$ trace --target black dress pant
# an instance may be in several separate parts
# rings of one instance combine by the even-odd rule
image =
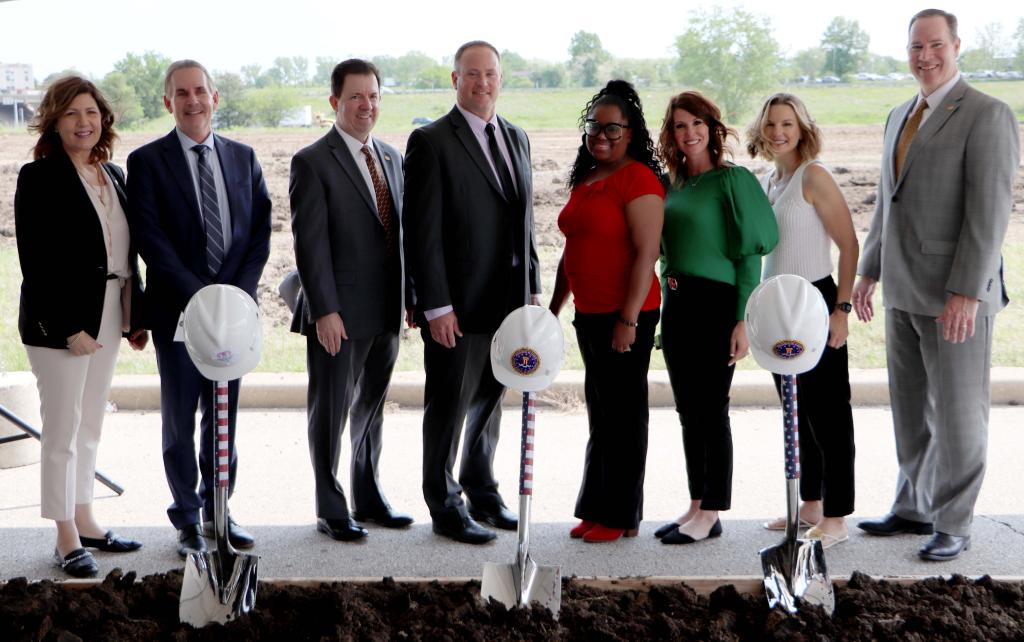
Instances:
[[[457,512],[466,515],[467,509],[461,495],[464,491],[472,507],[491,513],[505,505],[498,491],[498,483],[493,474],[494,453],[500,433],[501,401],[506,388],[493,377],[490,361],[490,344],[494,333],[464,333],[464,337],[457,337],[455,348],[443,347],[431,338],[429,327],[425,325],[421,330],[424,346],[424,363],[425,375],[423,433],[423,493],[432,517],[436,521]],[[458,482],[454,479],[453,470],[464,422],[465,434]]]
[[[585,394],[590,430],[585,459],[583,479],[575,509],[575,516],[582,520],[593,521],[610,528],[635,529],[643,518],[643,489],[648,442],[648,385],[647,378],[655,328],[660,312],[656,309],[639,313],[636,340],[629,351],[621,353],[612,349],[612,334],[621,312],[594,314],[577,312],[573,322],[585,368]]]
[[[661,335],[665,360],[681,425],[690,499],[701,501],[700,508],[704,510],[728,510],[731,505],[733,450],[729,412],[730,390],[735,366],[729,366],[731,337],[736,323],[737,288],[733,285],[698,277],[677,276],[677,289],[665,288]]]
[[[315,330],[311,327],[306,337],[309,380],[307,396],[307,427],[310,456],[314,471],[317,517],[331,519],[344,519],[350,514],[346,496],[336,476],[346,421],[351,422],[351,485],[354,511],[366,514],[379,514],[388,504],[379,484],[379,460],[381,452],[384,404],[399,347],[398,332],[385,332],[372,338],[342,340],[339,352],[332,357],[319,342]]]
[[[800,496],[805,501],[823,501],[823,513],[825,517],[841,517],[851,514],[854,509],[854,470],[855,448],[847,347],[845,343],[840,349],[826,347],[818,364],[810,371],[797,375],[797,400],[799,411],[798,425],[800,446]],[[830,276],[813,283],[823,295],[829,310],[834,310],[838,291],[834,279]],[[774,380],[781,399],[781,376],[773,375]]]

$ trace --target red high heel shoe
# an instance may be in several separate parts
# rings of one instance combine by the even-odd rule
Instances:
[[[586,520],[582,520],[579,524],[570,530],[570,537],[575,539],[584,537],[584,535],[597,525],[596,522]]]
[[[615,541],[622,537],[635,537],[638,533],[638,528],[634,529],[620,529],[610,528],[597,524],[583,535],[584,541],[591,543],[597,543]]]

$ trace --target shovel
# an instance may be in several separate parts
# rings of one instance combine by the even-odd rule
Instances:
[[[214,386],[217,428],[215,438],[215,467],[214,522],[216,547],[214,551],[190,553],[186,560],[179,606],[179,620],[198,628],[213,622],[224,624],[254,609],[257,590],[257,568],[259,556],[251,554],[240,554],[231,546],[227,533],[227,499],[229,484],[229,449],[228,382],[219,380]]]
[[[833,614],[835,603],[833,587],[827,571],[821,540],[798,539],[799,480],[800,476],[797,399],[797,388],[795,375],[782,375],[787,491],[787,519],[785,539],[779,544],[762,549],[760,553],[764,576],[764,585],[770,608],[781,607],[791,614],[797,613],[802,606],[807,604],[821,606],[829,615]]]
[[[529,532],[533,479],[533,451],[535,404],[533,392],[523,392],[523,398],[518,525],[517,529],[518,545],[515,560],[512,564],[485,563],[480,592],[484,602],[492,599],[509,607],[529,607],[536,602],[540,607],[547,608],[557,618],[560,609],[561,577],[559,566],[544,566],[536,564],[529,554]]]

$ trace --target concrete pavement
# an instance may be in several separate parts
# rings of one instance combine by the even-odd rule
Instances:
[[[588,433],[584,408],[564,400],[560,407],[542,407],[537,419],[532,555],[540,563],[561,565],[564,576],[761,576],[757,550],[780,541],[782,535],[761,529],[760,522],[781,514],[785,507],[780,410],[775,407],[744,406],[733,411],[735,454],[733,509],[723,515],[724,536],[689,546],[665,546],[652,537],[653,530],[679,513],[687,502],[680,430],[673,410],[652,408],[644,520],[639,537],[596,546],[568,538]],[[231,513],[256,535],[261,578],[430,577],[479,577],[484,561],[511,562],[515,554],[515,532],[501,532],[497,542],[479,547],[458,544],[431,534],[428,514],[420,493],[421,412],[391,405],[387,411],[381,477],[391,504],[417,518],[410,530],[393,531],[370,525],[370,535],[363,543],[337,543],[314,531],[313,486],[305,433],[304,410],[243,410],[239,425],[240,474]],[[1024,408],[998,405],[992,409],[988,473],[977,507],[972,549],[955,562],[925,564],[915,554],[924,537],[872,538],[855,529],[856,519],[885,513],[889,505],[897,469],[888,408],[858,406],[855,412],[857,451],[857,511],[849,521],[851,539],[826,552],[830,573],[839,578],[856,570],[875,575],[915,576],[958,573],[1024,577],[1024,502],[1019,471],[1024,444]],[[182,567],[175,551],[175,533],[164,515],[169,500],[160,457],[159,412],[122,410],[107,416],[98,467],[128,489],[120,498],[97,483],[95,509],[102,523],[124,535],[144,541],[144,548],[132,554],[96,554],[103,574],[115,566],[145,574]],[[23,576],[35,579],[63,577],[50,561],[55,535],[52,523],[39,517],[39,465],[0,469],[0,580]],[[519,412],[506,410],[495,470],[507,502],[516,507]],[[348,444],[340,464],[347,471]]]

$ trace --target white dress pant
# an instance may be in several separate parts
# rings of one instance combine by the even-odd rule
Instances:
[[[43,518],[64,521],[73,519],[76,504],[92,503],[95,467],[104,414],[121,339],[122,314],[119,281],[115,279],[107,281],[100,331],[97,340],[103,347],[91,355],[74,357],[69,350],[32,346],[25,346],[37,384],[41,405],[41,514]]]

